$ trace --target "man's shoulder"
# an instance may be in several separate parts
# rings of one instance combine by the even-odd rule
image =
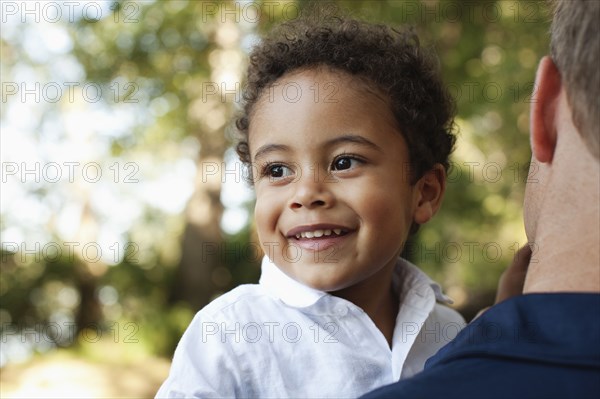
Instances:
[[[516,397],[529,398],[552,397],[592,397],[600,391],[600,348],[598,344],[600,333],[600,320],[596,317],[589,317],[592,313],[596,314],[600,307],[600,294],[532,294],[513,298],[494,306],[460,332],[456,339],[442,349],[428,361],[423,372],[415,376],[371,393],[365,398],[426,397],[463,398],[480,397],[495,398]]]
[[[502,399],[510,397],[529,398],[562,398],[566,397],[591,398],[596,396],[600,389],[599,369],[592,367],[573,367],[565,364],[528,361],[509,356],[503,357],[481,353],[481,355],[454,359],[450,362],[428,367],[422,372],[411,378],[381,388],[365,396],[368,399],[428,397],[426,398],[475,398]]]
[[[444,348],[434,358],[430,359],[430,365],[446,363],[454,359],[465,358],[493,357],[512,358],[522,361],[547,362],[554,362],[558,364],[593,364],[596,357],[600,358],[600,349],[597,343],[597,338],[600,334],[600,318],[589,318],[584,315],[600,311],[600,294],[560,294],[530,294],[512,298],[492,307],[468,325],[451,344]],[[600,363],[597,359],[595,364],[600,367]]]

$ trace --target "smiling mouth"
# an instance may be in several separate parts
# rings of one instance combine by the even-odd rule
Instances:
[[[333,240],[339,237],[342,237],[350,233],[355,230],[345,226],[334,224],[327,224],[323,223],[321,224],[314,224],[295,227],[287,232],[286,237],[290,239],[294,239],[299,241],[318,240]]]
[[[286,236],[293,244],[297,245],[304,250],[311,251],[323,251],[338,247],[344,244],[348,236],[357,230],[341,225],[320,223],[322,224],[314,224],[295,227],[287,232]]]
[[[299,240],[302,239],[318,239],[324,237],[339,237],[348,234],[349,230],[340,228],[336,228],[332,229],[317,229],[310,231],[305,231],[297,233],[292,236]]]

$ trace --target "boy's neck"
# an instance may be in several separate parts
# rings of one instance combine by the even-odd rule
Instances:
[[[399,295],[393,291],[392,282],[392,277],[395,269],[396,259],[394,262],[386,266],[381,270],[372,276],[350,287],[337,291],[330,294],[346,299],[363,309],[383,334],[391,349],[392,343],[392,339],[399,307]]]

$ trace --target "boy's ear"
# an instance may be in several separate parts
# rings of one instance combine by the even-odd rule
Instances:
[[[446,187],[446,172],[444,167],[440,164],[435,164],[433,168],[427,172],[420,178],[416,184],[417,202],[413,217],[414,223],[422,224],[428,221],[433,217],[440,207]]]
[[[540,162],[549,164],[552,160],[557,140],[556,121],[556,114],[558,99],[561,89],[561,76],[556,66],[551,58],[547,56],[540,61],[536,76],[536,81],[532,97],[530,125],[531,143],[533,155]]]

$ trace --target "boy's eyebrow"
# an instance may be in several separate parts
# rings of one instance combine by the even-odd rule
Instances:
[[[381,152],[383,151],[381,147],[369,140],[361,136],[357,135],[343,135],[330,140],[325,144],[328,146],[332,146],[337,144],[346,143],[351,142],[349,143],[354,143],[358,144],[365,145],[374,149]]]
[[[332,139],[326,142],[324,146],[331,147],[339,144],[346,143],[353,143],[358,144],[365,145],[374,149],[378,151],[383,152],[380,146],[365,138],[361,136],[357,135],[344,135]],[[267,154],[271,152],[282,151],[286,152],[290,151],[290,147],[280,144],[267,144],[260,147],[254,156],[255,160],[259,159]]]
[[[260,158],[271,152],[280,151],[289,151],[290,149],[288,146],[280,144],[269,144],[262,146],[259,148],[254,156],[255,160]]]

